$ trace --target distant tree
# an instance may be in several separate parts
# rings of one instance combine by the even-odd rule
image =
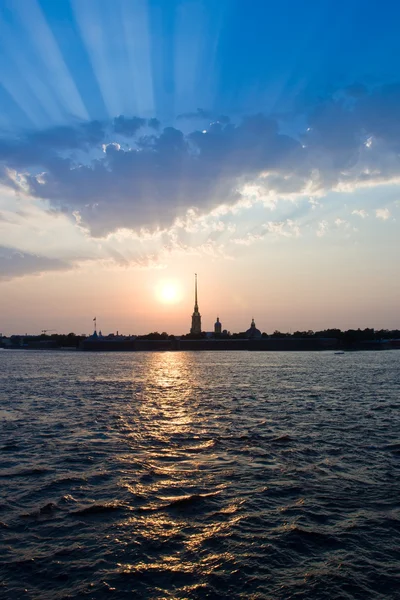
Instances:
[[[312,337],[314,336],[314,332],[311,330],[307,330],[309,331],[295,331],[292,335],[293,337],[298,338],[305,338]]]
[[[288,337],[291,335],[288,333],[283,333],[277,330],[275,330],[271,337],[278,338],[283,338]]]
[[[160,333],[158,332],[154,332],[144,335],[138,336],[138,339],[149,340],[165,340],[169,339],[169,334],[165,332]]]
[[[314,332],[315,337],[330,338],[341,339],[343,335],[343,332],[339,329],[326,329],[328,330],[318,331]]]

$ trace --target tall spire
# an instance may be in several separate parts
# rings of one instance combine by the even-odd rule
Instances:
[[[195,298],[194,311],[192,315],[192,320],[191,331],[190,329],[191,334],[200,335],[201,333],[201,316],[199,312],[198,306],[197,285],[197,272],[195,275]]]
[[[198,306],[197,289],[197,273],[195,273],[195,297],[194,312],[197,313],[198,311]]]

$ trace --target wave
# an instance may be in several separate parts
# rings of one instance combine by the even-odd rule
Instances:
[[[384,448],[384,449],[389,451],[395,454],[400,454],[400,442],[396,443],[394,443],[386,445]]]
[[[334,546],[340,546],[339,540],[333,535],[315,530],[305,529],[298,526],[293,526],[286,529],[283,537],[284,543],[297,549],[301,546],[303,547],[316,546],[328,547],[331,551]]]
[[[216,496],[222,492],[217,491],[216,492],[204,493],[199,493],[182,496],[167,498],[168,502],[160,505],[144,507],[139,508],[137,512],[152,512],[168,510],[173,509],[188,509],[192,508],[200,503],[203,503],[207,498]]]
[[[45,468],[34,468],[30,469],[22,469],[17,471],[2,473],[0,474],[0,478],[26,477],[33,476],[44,475],[50,472],[49,469]]]
[[[284,434],[280,436],[272,439],[269,441],[272,443],[287,443],[292,441],[292,439],[289,434]]]
[[[19,450],[19,446],[15,443],[8,443],[1,447],[0,450],[2,452],[18,451]]]
[[[28,513],[20,514],[21,518],[37,518],[44,515],[50,515],[54,513],[58,508],[57,504],[53,502],[49,502],[44,505],[38,509]]]
[[[82,508],[72,512],[70,514],[74,516],[83,516],[98,515],[116,512],[126,510],[131,510],[130,506],[124,503],[113,502],[111,503],[96,503]]]
[[[193,446],[184,448],[185,453],[186,452],[195,453],[199,453],[210,449],[215,447],[217,443],[216,440],[210,440],[196,446]]]

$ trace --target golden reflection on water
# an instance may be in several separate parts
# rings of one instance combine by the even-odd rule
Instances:
[[[189,518],[175,517],[169,514],[153,514],[147,517],[140,517],[140,524],[135,517],[127,519],[121,526],[128,528],[135,532],[140,531],[141,540],[137,542],[148,548],[156,542],[161,551],[155,560],[148,556],[148,563],[140,558],[135,562],[118,565],[122,573],[148,572],[155,571],[187,573],[194,572],[209,574],[219,567],[222,560],[234,562],[235,556],[228,552],[205,551],[210,540],[229,538],[233,525],[241,519],[237,515],[231,520],[224,523],[216,521],[197,526],[195,531]],[[179,538],[181,547],[172,549]]]
[[[135,393],[133,400],[141,425],[145,424],[145,432],[155,437],[155,441],[166,441],[171,436],[184,435],[190,431],[193,420],[193,404],[196,398],[196,389],[198,385],[195,375],[190,367],[188,353],[156,353],[146,354],[146,373],[141,382],[142,387],[140,393]]]
[[[140,543],[149,548],[153,544],[165,546],[165,550],[153,561],[149,555],[147,563],[142,559],[132,564],[119,564],[122,573],[153,571],[193,573],[197,569],[209,573],[218,565],[220,558],[218,553],[211,559],[208,551],[201,561],[197,553],[202,552],[211,539],[229,536],[232,527],[239,518],[237,514],[240,502],[230,506],[223,506],[223,501],[214,500],[214,496],[220,495],[225,485],[217,481],[209,467],[215,456],[214,439],[207,439],[208,431],[203,425],[198,402],[198,391],[203,386],[197,375],[196,366],[188,353],[148,353],[145,357],[145,373],[139,380],[135,373],[131,402],[124,417],[126,422],[130,420],[132,447],[132,453],[126,453],[120,458],[127,470],[119,483],[132,497],[133,514],[119,524],[118,528],[131,530],[136,536],[140,531]],[[135,472],[129,477],[129,462],[135,465]],[[191,560],[182,561],[182,554],[196,556]],[[197,526],[193,527],[193,511],[195,511]],[[204,514],[204,522],[198,519]]]
[[[166,512],[155,512],[144,515],[135,515],[120,523],[118,528],[131,531],[138,547],[147,548],[146,554],[138,555],[137,560],[116,564],[119,572],[125,574],[159,576],[160,572],[165,577],[174,576],[181,576],[185,574],[209,575],[220,568],[222,563],[235,563],[235,554],[225,551],[211,551],[210,542],[213,546],[213,540],[229,539],[233,526],[242,518],[238,515],[234,515],[223,523],[217,517],[211,519],[209,515],[205,521],[194,526],[191,517],[183,514],[179,515]],[[156,549],[156,555],[152,553],[151,548]],[[190,584],[186,591],[190,591]]]

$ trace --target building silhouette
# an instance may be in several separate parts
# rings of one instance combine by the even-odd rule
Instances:
[[[222,326],[221,322],[219,321],[219,317],[217,317],[217,319],[214,325],[214,334],[217,335],[221,334]]]
[[[198,309],[197,286],[197,274],[195,274],[195,298],[194,311],[192,315],[192,324],[191,328],[190,333],[196,335],[200,335],[201,333],[201,316]]]
[[[260,330],[256,328],[254,317],[251,322],[251,326],[250,327],[246,332],[246,338],[251,339],[257,339],[261,338],[262,335]]]

